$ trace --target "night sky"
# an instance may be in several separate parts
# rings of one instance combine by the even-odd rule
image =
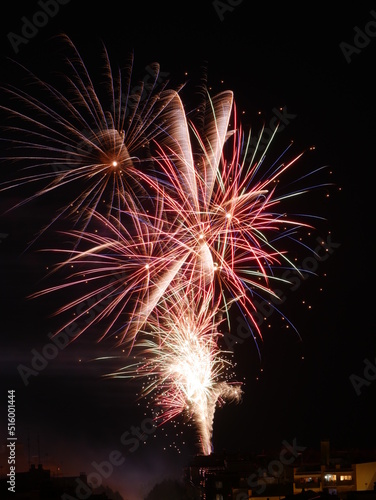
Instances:
[[[305,447],[318,448],[321,439],[329,439],[333,448],[376,448],[375,414],[376,376],[373,288],[373,219],[372,214],[375,126],[376,9],[371,3],[328,10],[326,3],[290,7],[241,1],[170,3],[131,2],[123,11],[117,1],[98,2],[68,2],[26,42],[18,44],[16,54],[8,33],[21,34],[23,17],[30,19],[42,8],[36,0],[8,5],[1,21],[1,84],[13,83],[17,73],[11,59],[52,82],[62,54],[56,52],[56,36],[63,33],[70,37],[95,75],[96,62],[103,41],[113,61],[121,67],[134,52],[134,71],[141,79],[147,65],[159,61],[162,75],[168,75],[172,87],[184,82],[187,107],[193,105],[196,85],[204,67],[213,93],[231,88],[243,123],[256,129],[275,123],[276,110],[283,109],[281,129],[273,139],[279,151],[294,141],[295,151],[316,148],[300,161],[313,170],[323,168],[314,181],[330,186],[320,188],[292,206],[294,213],[307,212],[320,216],[308,242],[314,247],[324,240],[328,250],[326,258],[314,263],[315,274],[284,288],[285,301],[278,308],[294,324],[298,333],[282,328],[281,315],[272,312],[260,326],[265,340],[259,344],[262,359],[249,335],[234,348],[236,378],[245,383],[243,400],[239,405],[229,404],[216,411],[213,441],[214,451],[279,449],[283,440],[296,440]],[[38,250],[57,244],[56,226],[33,245],[27,246],[41,228],[48,224],[61,200],[51,195],[4,213],[33,191],[33,186],[0,193],[1,319],[1,428],[2,444],[6,434],[6,390],[16,389],[17,436],[35,463],[38,453],[44,466],[70,474],[93,470],[92,463],[106,460],[110,452],[117,449],[125,455],[125,463],[112,474],[108,482],[130,500],[140,498],[156,481],[170,475],[177,476],[197,451],[195,429],[178,421],[148,434],[145,443],[121,444],[121,436],[135,428],[148,429],[151,412],[142,400],[137,401],[138,386],[124,380],[101,377],[114,367],[111,361],[99,362],[93,358],[121,354],[111,338],[97,344],[98,331],[88,331],[78,341],[55,353],[38,375],[20,376],[20,365],[31,367],[33,356],[51,342],[48,336],[59,327],[59,317],[51,316],[65,297],[50,296],[31,300],[27,297],[52,282],[45,269],[54,263],[56,256]],[[311,255],[303,246],[294,256],[300,264]],[[2,163],[3,172],[9,173],[9,165]],[[25,82],[17,80],[21,89]]]

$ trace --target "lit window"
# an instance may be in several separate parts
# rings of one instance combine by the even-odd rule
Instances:
[[[324,478],[326,482],[335,482],[336,480],[336,474],[325,474]]]
[[[352,479],[352,475],[341,475],[340,477],[340,481],[351,481]]]

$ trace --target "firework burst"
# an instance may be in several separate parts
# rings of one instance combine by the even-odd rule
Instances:
[[[252,135],[245,133],[238,118],[233,93],[226,91],[206,98],[200,123],[190,119],[178,91],[157,86],[159,66],[154,65],[154,80],[150,86],[131,91],[131,67],[124,73],[115,71],[105,50],[101,85],[95,85],[76,47],[67,39],[70,56],[64,92],[33,76],[32,80],[45,95],[46,102],[13,87],[6,88],[7,96],[18,105],[1,107],[11,118],[7,128],[12,149],[9,159],[25,164],[25,173],[1,185],[2,191],[29,186],[39,186],[22,204],[59,189],[67,199],[50,224],[64,216],[73,224],[64,234],[76,241],[74,248],[49,250],[64,256],[55,271],[71,270],[65,280],[35,293],[33,298],[65,290],[78,294],[55,313],[69,316],[58,332],[81,320],[85,324],[80,332],[100,330],[99,340],[111,335],[137,359],[127,357],[124,368],[109,375],[144,380],[143,396],[153,398],[157,420],[162,423],[183,415],[194,422],[198,430],[202,453],[210,454],[215,410],[226,401],[241,400],[241,386],[233,381],[232,364],[220,346],[219,326],[224,317],[231,329],[229,310],[234,302],[241,310],[256,340],[263,336],[255,319],[254,296],[273,296],[277,268],[287,267],[298,272],[285,250],[291,241],[296,243],[298,230],[312,227],[307,216],[287,216],[285,205],[314,186],[307,186],[287,192],[280,188],[280,179],[299,164],[302,154],[287,158],[289,147],[267,166],[265,156],[273,138],[262,155],[250,148]]]
[[[7,117],[3,140],[10,144],[10,153],[4,158],[11,166],[10,179],[0,185],[0,191],[35,186],[34,193],[24,198],[20,205],[52,192],[61,194],[64,201],[51,223],[60,217],[69,216],[81,231],[88,226],[94,211],[98,211],[106,216],[117,214],[119,209],[123,207],[124,193],[136,197],[142,195],[142,187],[138,181],[138,169],[150,168],[151,159],[149,148],[150,141],[160,133],[156,120],[161,111],[167,104],[170,97],[164,90],[168,82],[160,83],[160,69],[158,64],[149,65],[149,72],[154,76],[151,82],[132,85],[133,58],[124,70],[113,67],[105,47],[103,52],[100,84],[94,83],[79,52],[70,39],[63,37],[68,66],[66,72],[60,76],[60,91],[57,84],[52,85],[22,67],[23,79],[31,81],[27,92],[10,85],[3,89],[8,104],[0,107]]]
[[[180,288],[176,285],[169,294],[165,294],[148,318],[146,329],[139,332],[139,340],[136,345],[135,356],[138,362],[128,365],[109,376],[119,378],[140,378],[145,380],[142,396],[152,398],[156,422],[162,424],[181,415],[194,423],[197,428],[202,454],[210,454],[212,450],[212,437],[214,416],[217,405],[221,406],[227,401],[241,401],[241,385],[230,381],[233,375],[231,362],[226,353],[219,348],[219,339],[221,335],[218,331],[221,316],[210,292],[202,292],[201,288],[197,291],[192,283],[189,287],[184,281]]]
[[[296,233],[302,228],[311,228],[307,215],[289,219],[286,213],[278,210],[289,199],[306,193],[307,187],[284,194],[278,192],[279,179],[301,159],[302,153],[288,160],[279,157],[266,174],[262,170],[265,156],[255,160],[256,152],[250,157],[248,147],[251,137],[246,137],[237,119],[232,92],[227,91],[208,99],[205,125],[200,133],[193,123],[188,120],[179,95],[175,93],[164,113],[168,133],[158,142],[155,161],[158,165],[158,177],[140,173],[155,194],[164,199],[164,212],[166,220],[161,238],[167,237],[173,240],[176,261],[181,262],[180,272],[184,274],[188,283],[197,279],[206,286],[216,285],[216,293],[222,296],[225,306],[228,301],[237,301],[249,319],[251,328],[262,334],[253,318],[254,309],[253,300],[254,292],[274,297],[273,282],[278,280],[272,270],[284,266],[297,270],[282,247],[284,240],[293,240]],[[151,214],[146,214],[151,228],[160,221]],[[229,130],[231,114],[236,127]]]

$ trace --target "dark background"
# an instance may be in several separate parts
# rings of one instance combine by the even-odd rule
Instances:
[[[363,377],[365,359],[376,365],[373,319],[374,251],[374,224],[372,215],[375,121],[375,75],[376,37],[370,37],[346,60],[340,43],[354,45],[355,27],[364,30],[368,22],[369,35],[376,34],[376,14],[372,15],[373,4],[336,7],[329,11],[326,3],[305,4],[300,7],[242,2],[219,15],[216,2],[158,3],[133,2],[121,4],[112,0],[100,3],[72,1],[60,7],[59,11],[16,55],[8,39],[9,32],[21,33],[23,15],[30,19],[40,7],[35,1],[8,4],[1,21],[2,84],[13,78],[9,57],[48,79],[59,64],[59,57],[54,51],[54,37],[62,32],[70,36],[94,72],[102,40],[114,61],[121,66],[134,51],[136,75],[143,76],[145,66],[156,60],[171,77],[172,85],[187,81],[186,96],[193,87],[202,67],[207,67],[208,81],[214,93],[224,88],[233,89],[238,109],[245,112],[241,119],[249,126],[259,128],[263,120],[268,126],[275,108],[285,107],[293,119],[275,138],[278,145],[289,144],[292,139],[298,150],[314,145],[316,150],[305,159],[313,168],[327,167],[319,181],[333,185],[306,199],[309,212],[326,217],[313,232],[312,241],[329,237],[336,245],[328,259],[319,263],[316,273],[300,283],[296,290],[287,289],[282,311],[293,323],[301,336],[282,330],[280,317],[274,313],[262,326],[265,341],[260,344],[261,361],[250,337],[235,349],[237,379],[245,381],[243,402],[238,405],[229,404],[216,412],[213,442],[215,451],[279,449],[283,440],[293,440],[312,449],[319,448],[320,439],[329,439],[333,448],[375,448],[375,382],[369,380],[356,391],[352,382],[354,375]],[[1,216],[1,364],[2,376],[1,409],[2,437],[6,434],[6,389],[16,388],[17,434],[32,458],[68,473],[91,472],[92,462],[106,460],[110,451],[120,448],[127,460],[110,480],[125,496],[131,480],[146,491],[158,480],[169,474],[178,474],[197,450],[194,428],[178,422],[160,429],[133,453],[119,443],[121,435],[151,416],[150,409],[135,397],[137,389],[126,381],[100,378],[112,366],[89,361],[97,356],[115,354],[110,341],[97,345],[94,331],[62,351],[25,387],[17,368],[22,364],[31,367],[32,349],[41,352],[58,321],[49,317],[58,306],[51,297],[33,302],[26,297],[38,289],[52,257],[26,246],[37,230],[50,219],[54,200],[43,199]],[[16,189],[0,195],[2,211],[19,201],[23,194]],[[302,261],[307,255],[303,250],[298,257]]]

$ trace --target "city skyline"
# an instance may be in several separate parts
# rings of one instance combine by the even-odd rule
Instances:
[[[255,299],[258,322],[264,338],[258,349],[241,315],[232,308],[233,331],[224,333],[224,344],[232,352],[237,379],[243,384],[243,401],[216,409],[213,434],[213,451],[278,447],[285,440],[294,440],[308,448],[328,438],[335,447],[375,448],[374,403],[376,372],[374,332],[368,288],[372,283],[370,202],[374,156],[374,81],[372,67],[376,46],[372,31],[376,22],[372,7],[347,7],[330,14],[318,6],[298,23],[293,20],[294,8],[251,7],[244,2],[214,2],[189,6],[183,16],[165,6],[130,6],[124,21],[113,4],[106,8],[77,6],[72,2],[37,2],[12,8],[2,22],[2,54],[4,63],[1,84],[16,83],[21,86],[15,66],[19,63],[47,80],[52,78],[64,54],[54,52],[53,40],[59,33],[67,33],[82,51],[89,68],[96,68],[102,40],[115,64],[126,64],[134,50],[134,76],[148,84],[152,79],[151,63],[160,63],[160,82],[175,87],[183,83],[187,110],[196,105],[198,83],[205,78],[213,95],[225,90],[233,90],[241,123],[257,130],[264,124],[267,138],[279,120],[281,124],[265,160],[293,144],[294,151],[308,150],[301,160],[305,171],[326,168],[317,178],[329,187],[308,194],[294,209],[296,214],[308,212],[327,219],[317,219],[308,240],[317,257],[302,249],[294,255],[306,274],[289,273],[290,282],[281,286],[283,300],[277,303],[280,314],[261,298]],[[26,192],[15,189],[1,192],[0,242],[3,310],[1,331],[2,398],[5,406],[7,390],[16,389],[17,436],[25,443],[28,435],[41,438],[40,448],[50,455],[60,450],[67,463],[82,452],[77,467],[108,459],[109,453],[120,448],[125,454],[125,463],[139,481],[146,476],[150,484],[173,468],[175,473],[197,450],[195,426],[179,421],[153,428],[151,407],[138,397],[140,389],[136,382],[102,377],[122,365],[122,350],[115,350],[112,338],[97,343],[100,327],[85,332],[77,341],[67,345],[68,331],[53,340],[51,336],[60,326],[59,317],[52,316],[67,296],[28,299],[45,285],[48,269],[55,261],[55,255],[37,251],[39,243],[28,246],[42,226],[49,224],[60,197],[46,196],[6,213],[7,208],[23,201]],[[40,246],[51,246],[57,237],[51,230],[40,241]],[[27,195],[32,195],[33,186],[26,186]],[[2,141],[3,157],[8,145]],[[260,152],[267,142],[259,143]],[[121,356],[113,362],[109,356]]]

